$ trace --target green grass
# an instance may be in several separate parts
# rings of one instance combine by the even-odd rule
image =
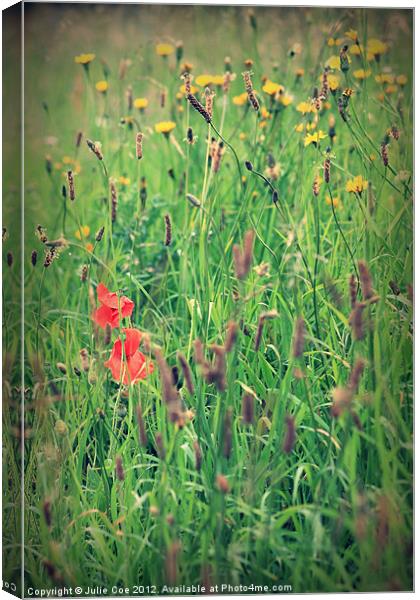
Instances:
[[[25,445],[25,585],[41,588],[57,585],[146,586],[216,584],[292,585],[293,592],[412,590],[412,243],[412,150],[411,41],[400,25],[390,29],[392,14],[369,11],[283,11],[256,10],[257,28],[252,28],[245,9],[177,9],[161,31],[150,7],[106,8],[104,15],[81,7],[67,12],[45,8],[33,9],[28,19],[26,76],[25,275],[25,423],[29,433]],[[149,333],[171,367],[177,365],[177,351],[185,354],[192,368],[195,394],[187,392],[180,370],[179,392],[185,407],[195,414],[182,429],[170,422],[162,394],[159,370],[128,389],[113,381],[103,364],[112,349],[92,324],[89,288],[101,282],[133,299],[136,308],[125,324]],[[314,196],[313,179],[321,177],[329,139],[304,147],[304,136],[294,128],[314,120],[314,113],[302,116],[295,108],[319,87],[324,63],[343,46],[328,47],[327,37],[342,37],[349,28],[357,29],[362,44],[373,37],[387,40],[390,51],[368,64],[372,75],[361,82],[352,73],[366,63],[354,55],[348,74],[339,73],[340,88],[319,113],[319,129],[328,133],[330,115],[334,115],[336,135],[331,152],[331,180]],[[166,35],[184,41],[184,58],[194,63],[193,73],[222,74],[224,53],[229,53],[236,77],[227,96],[217,87],[212,124],[227,142],[219,173],[213,173],[207,159],[207,140],[216,133],[183,97],[176,99],[181,68],[173,55],[166,59],[156,56],[153,43]],[[206,382],[194,362],[193,341],[200,338],[210,359],[210,344],[223,344],[230,320],[239,323],[238,341],[227,357],[226,391]],[[358,260],[367,261],[377,302],[364,309],[364,339],[352,338],[348,283]],[[5,344],[12,365],[18,349],[19,323],[11,304],[19,287],[17,265],[4,269]],[[350,408],[337,419],[331,415],[333,389],[344,386],[358,356],[367,364]],[[267,120],[246,106],[234,106],[232,97],[243,92],[243,60],[253,58],[253,81],[262,107],[270,111]],[[236,278],[232,250],[250,229],[256,236],[251,270],[243,281]],[[20,475],[13,433],[3,438],[10,447],[4,471],[10,483],[3,496],[4,511],[13,518],[13,489]],[[46,227],[49,240],[64,236],[70,244],[49,268],[43,268],[43,245],[33,235],[38,223]],[[263,75],[284,86],[294,102],[282,107],[261,91]],[[62,197],[66,155],[81,167],[75,177],[76,201]],[[391,93],[374,76],[387,71],[408,76],[408,84]],[[266,174],[269,152],[281,171],[272,183],[280,198],[274,205],[271,188],[254,171]],[[241,417],[242,396],[250,389],[255,401],[255,424],[245,427]],[[306,332],[303,356],[293,357],[293,332],[299,316],[303,316]],[[386,131],[395,124],[401,137],[390,142],[388,168],[381,161],[380,146]],[[285,416],[294,416],[297,437],[292,452],[284,452]],[[52,23],[63,28],[47,42],[47,63],[34,42]],[[150,100],[145,113],[127,109],[126,88]],[[109,181],[106,173],[118,181],[118,219],[111,225]],[[222,14],[229,50],[207,39]],[[266,321],[259,350],[253,349],[259,315],[273,309],[279,316]],[[148,437],[147,449],[140,446],[135,408],[141,403]],[[153,130],[155,122],[173,119],[176,144]],[[359,195],[346,192],[346,183],[359,174],[371,187]],[[337,102],[346,86],[353,89],[345,122],[339,115]],[[87,71],[72,58],[85,50],[98,54]],[[150,28],[135,40],[136,10],[145,15]],[[91,357],[90,372],[74,373],[84,347]],[[135,160],[135,136],[139,126],[144,133],[144,158]],[[87,148],[85,138],[102,142],[103,164]],[[232,450],[226,458],[226,414],[232,414]],[[7,428],[19,399],[5,403],[4,422]],[[164,214],[172,221],[172,244],[165,247]],[[123,81],[117,75],[121,58],[133,61]],[[139,199],[140,177],[147,178],[147,199],[143,208]],[[96,91],[94,82],[107,78],[110,86],[105,97]],[[121,457],[126,478],[119,482],[114,468],[117,455]],[[229,482],[229,493],[221,493],[215,479],[222,473]],[[202,450],[202,470],[195,469],[194,440]],[[89,225],[90,235],[80,242],[75,235],[80,226]],[[158,457],[156,434],[161,433],[167,456]],[[16,370],[4,368],[4,378],[16,386]],[[297,40],[303,43],[301,54],[291,57],[288,51]],[[199,139],[191,146],[185,140],[188,125]],[[201,207],[194,207],[185,199],[188,192],[200,199]],[[30,265],[30,254],[35,247],[40,255],[35,269]],[[51,526],[45,521],[45,501],[51,502]],[[411,31],[411,13],[397,13]],[[42,140],[55,135],[57,143],[46,150]],[[168,92],[164,109],[158,105],[162,87]],[[52,173],[45,172],[45,153],[51,154]],[[95,232],[104,225],[104,239],[95,244]],[[74,147],[78,130],[85,134],[80,148]],[[88,280],[80,281],[80,268],[88,265]],[[119,121],[128,115],[137,119],[132,125]],[[306,69],[302,79],[294,76],[297,67]],[[171,558],[176,553],[175,575],[171,576]],[[268,262],[266,275],[254,268]],[[59,361],[68,367],[65,375],[56,367]],[[334,211],[329,197],[341,199]],[[360,418],[361,428],[356,427],[351,411]],[[118,180],[122,175],[131,181],[125,187]],[[5,565],[5,580],[15,565]],[[245,161],[252,161],[254,172],[245,169]],[[11,545],[15,544],[13,527],[8,533]],[[64,434],[55,424],[64,420]],[[125,23],[128,37],[120,38]]]

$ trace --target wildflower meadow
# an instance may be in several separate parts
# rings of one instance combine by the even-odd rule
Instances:
[[[4,149],[3,221],[3,580],[23,586],[26,598],[45,588],[55,595],[113,595],[396,591],[412,589],[413,272],[412,17],[411,10],[26,3],[24,29],[23,191],[13,152],[18,136]],[[13,128],[20,101],[10,101],[5,108],[7,127]],[[5,68],[5,82],[14,80],[18,55]],[[20,256],[20,191],[23,195],[23,252]],[[20,535],[23,539],[23,582],[20,578]]]

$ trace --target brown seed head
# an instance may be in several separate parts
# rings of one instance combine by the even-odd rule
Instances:
[[[121,456],[118,455],[115,460],[115,468],[116,476],[119,481],[124,481],[125,477],[123,462]]]
[[[224,494],[226,494],[229,492],[230,488],[227,478],[224,475],[220,474],[216,476],[216,483],[218,490]]]

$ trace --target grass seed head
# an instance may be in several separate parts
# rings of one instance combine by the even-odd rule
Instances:
[[[295,442],[296,437],[296,433],[295,422],[294,417],[290,415],[285,415],[285,434],[284,438],[283,447],[284,452],[289,453],[293,450]]]
[[[363,320],[363,312],[366,307],[367,306],[363,303],[356,302],[354,307],[350,314],[349,319],[349,323],[352,329],[353,336],[354,340],[359,341],[363,339],[365,335],[365,328]]]
[[[143,148],[142,146],[143,134],[142,132],[138,132],[136,135],[136,156],[139,161],[143,156]]]
[[[303,317],[298,317],[295,324],[295,328],[293,342],[293,357],[298,358],[302,356],[304,350],[305,332],[305,323]]]
[[[123,463],[121,456],[118,455],[115,460],[115,471],[117,479],[122,482],[125,479],[125,475]]]
[[[249,393],[245,393],[242,398],[242,422],[246,425],[252,425],[254,421],[254,396]]]
[[[372,298],[374,294],[372,286],[372,280],[370,272],[367,265],[365,261],[359,259],[358,264],[362,294],[364,300],[368,300]]]
[[[198,440],[194,440],[193,444],[195,459],[195,467],[198,472],[201,470],[202,462],[202,453]]]
[[[230,490],[229,482],[225,476],[221,474],[218,474],[216,478],[216,485],[220,492],[224,494],[227,494]]]
[[[51,503],[49,500],[44,500],[44,504],[42,506],[42,512],[44,513],[44,517],[46,526],[50,529],[52,524]]]
[[[211,123],[211,116],[206,109],[198,100],[192,93],[188,93],[187,98],[189,102],[194,109],[201,114],[207,123]]]
[[[224,457],[228,459],[230,457],[232,448],[232,408],[228,408],[226,411],[223,424],[223,453]]]
[[[172,226],[170,217],[169,213],[164,216],[165,228],[165,238],[164,245],[166,246],[170,246],[172,242]]]
[[[148,441],[145,426],[142,409],[141,404],[138,404],[136,408],[136,415],[137,419],[138,429],[139,442],[140,446],[146,448],[148,444]]]
[[[356,278],[354,274],[351,274],[349,281],[349,287],[350,305],[352,309],[356,306],[357,300],[357,283]]]
[[[194,387],[191,370],[187,360],[183,353],[178,352],[178,360],[180,364],[182,369],[185,382],[188,391],[192,396],[194,393]]]
[[[67,177],[69,196],[70,200],[73,201],[75,200],[75,189],[73,172],[69,169],[67,172]]]

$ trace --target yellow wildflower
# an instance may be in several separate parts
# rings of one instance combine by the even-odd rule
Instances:
[[[394,82],[395,77],[393,74],[387,73],[382,73],[380,74],[375,76],[375,80],[379,83],[384,83],[393,84]]]
[[[401,86],[403,86],[407,84],[408,80],[407,76],[403,74],[396,77],[396,83]]]
[[[75,235],[75,237],[79,240],[81,240],[83,236],[85,238],[89,236],[90,232],[90,227],[86,225],[85,226],[81,226],[80,229],[76,230]]]
[[[269,95],[274,96],[279,93],[281,93],[284,91],[284,87],[272,81],[267,79],[262,89],[263,91]]]
[[[303,123],[299,123],[299,124],[295,126],[295,131],[300,133],[301,132],[302,132],[304,128],[304,124]]]
[[[88,252],[93,252],[94,247],[92,243],[91,242],[87,242],[89,243],[86,243],[85,247]]]
[[[386,44],[380,40],[375,38],[372,38],[368,40],[367,45],[367,51],[371,53],[376,57],[381,55],[387,52],[388,48],[387,44]]]
[[[167,135],[176,127],[176,123],[171,121],[163,121],[156,124],[155,125],[155,131],[159,133],[163,133],[163,134]]]
[[[186,94],[186,91],[185,84],[182,84],[179,89],[181,94]],[[191,92],[192,94],[196,94],[198,92],[198,88],[192,85],[189,87],[191,88]]]
[[[367,78],[371,75],[371,71],[370,69],[364,70],[366,69],[358,69],[353,72],[353,74],[356,79],[360,79],[363,80]]]
[[[301,113],[304,114],[306,114],[310,112],[315,112],[315,109],[311,102],[301,102],[296,106],[296,110]]]
[[[261,110],[261,116],[263,119],[267,119],[270,118],[270,114],[266,107],[262,107]]]
[[[209,74],[201,74],[195,78],[196,84],[201,87],[205,87],[209,85],[213,82],[213,76]]]
[[[102,93],[106,93],[108,89],[108,82],[105,80],[101,80],[97,82],[96,81],[95,87],[98,92]]]
[[[305,138],[304,145],[306,147],[312,143],[317,144],[323,139],[327,137],[327,134],[325,133],[321,130],[319,130],[312,134],[308,133],[307,134]]]
[[[338,88],[340,84],[340,80],[338,76],[332,74],[328,74],[327,76],[327,80],[328,86],[331,91],[336,91]],[[323,75],[322,74],[319,78],[321,82],[323,79]]]
[[[170,55],[174,52],[174,47],[172,44],[164,43],[159,43],[161,44],[157,44],[155,50],[158,55],[164,57],[166,57]]]
[[[343,39],[341,38],[337,38],[329,37],[327,41],[327,45],[330,47],[337,46],[341,46],[343,42]]]
[[[243,141],[246,139],[247,139],[247,134],[244,132],[240,132],[239,137],[240,140]]]
[[[286,107],[289,105],[293,102],[293,96],[286,94],[281,94],[277,99],[282,105]]]
[[[92,53],[85,53],[74,57],[74,61],[78,64],[87,65],[95,59],[96,55]]]
[[[233,104],[239,106],[245,105],[246,104],[248,100],[248,96],[246,92],[245,92],[241,94],[233,97]]]
[[[349,54],[356,55],[360,55],[363,50],[363,46],[359,44],[354,44],[349,47]]]
[[[357,42],[358,40],[358,34],[356,30],[351,29],[345,32],[345,36],[354,42]]]
[[[148,100],[147,98],[139,97],[135,99],[133,104],[135,108],[139,109],[140,110],[144,110],[148,105]]]
[[[128,178],[124,176],[120,176],[118,180],[119,182],[122,186],[126,186],[130,185],[130,178]]]
[[[329,196],[326,197],[326,202],[328,205],[332,205],[334,208],[338,208],[340,204],[340,199],[337,197],[332,198]]]
[[[335,56],[331,56],[326,62],[326,66],[333,70],[339,70],[340,68],[340,57],[337,55],[333,55]]]
[[[385,93],[387,94],[390,94],[395,93],[398,89],[399,88],[395,85],[391,84],[392,85],[388,85],[385,89]]]
[[[365,190],[367,189],[368,185],[368,181],[363,179],[362,175],[358,175],[351,180],[347,181],[346,186],[346,191],[351,193],[360,194]]]
[[[213,75],[212,78],[211,83],[214,85],[218,86],[222,86],[224,83],[224,79],[225,79],[223,75]]]
[[[297,68],[295,71],[295,75],[298,77],[303,77],[304,73],[305,72],[303,68]]]

